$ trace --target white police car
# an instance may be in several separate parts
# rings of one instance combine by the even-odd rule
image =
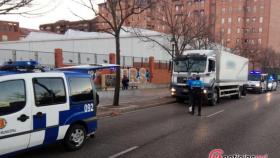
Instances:
[[[32,72],[36,69],[37,62],[11,62],[3,66],[0,72],[0,156],[9,155],[21,151],[42,145],[46,145],[62,139],[66,148],[72,150],[80,149],[88,136],[95,134],[97,128],[96,107],[100,103],[90,74],[66,71],[48,72]]]

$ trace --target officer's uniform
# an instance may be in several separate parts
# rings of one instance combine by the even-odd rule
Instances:
[[[195,80],[191,81],[189,86],[190,86],[192,98],[192,114],[196,113],[195,112],[195,106],[198,106],[198,113],[199,117],[201,114],[202,98],[202,92],[204,85],[202,81],[198,80]]]
[[[189,112],[192,112],[192,107],[194,103],[193,102],[194,98],[193,100],[194,97],[193,92],[191,88],[192,82],[195,81],[195,78],[193,78],[187,81],[187,82],[189,94],[188,102],[189,101],[188,103],[190,104],[188,104]]]

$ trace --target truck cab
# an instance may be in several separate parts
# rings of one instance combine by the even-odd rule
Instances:
[[[205,86],[205,91],[203,92],[209,91],[207,90],[212,91],[212,86],[213,86],[216,74],[216,61],[215,54],[208,51],[202,53],[197,51],[198,52],[190,53],[180,56],[174,59],[173,64],[173,73],[171,89],[171,95],[177,99],[179,101],[183,100],[187,98],[188,98],[189,91],[187,83],[187,80],[191,79],[192,75],[194,74],[198,74],[203,82]],[[211,93],[207,93],[207,97],[211,97]]]
[[[243,95],[245,95],[245,90],[244,88],[247,82],[248,72],[248,59],[241,57],[231,53],[225,51],[215,50],[190,50],[185,52],[181,55],[177,57],[173,60],[173,67],[171,87],[171,95],[179,101],[188,100],[190,90],[187,81],[191,79],[194,74],[200,76],[200,80],[204,83],[204,87],[203,92],[205,97],[210,105],[214,105],[218,102],[221,97],[226,97],[231,96],[239,99]]]
[[[259,71],[251,71],[249,74],[248,78],[247,91],[253,92],[262,93],[266,92],[268,89],[268,74],[262,73]]]
[[[0,94],[0,156],[13,154],[13,153],[36,147],[53,143],[57,141],[62,141],[65,147],[70,150],[79,150],[83,145],[87,137],[94,135],[97,129],[97,121],[96,112],[99,99],[91,75],[77,72],[63,71],[39,72],[36,68],[37,62],[15,62],[7,63],[1,68],[0,75],[0,85],[1,89]]]

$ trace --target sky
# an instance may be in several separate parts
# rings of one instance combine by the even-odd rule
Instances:
[[[80,5],[79,5],[72,0],[35,0],[33,5],[32,8],[27,8],[30,9],[39,9],[30,13],[32,13],[32,15],[25,16],[15,15],[0,15],[0,20],[13,21],[19,22],[21,27],[29,28],[34,29],[39,29],[39,25],[49,23],[53,23],[59,20],[67,20],[71,21],[78,20],[83,20],[80,18],[86,19],[90,19],[94,18],[94,16],[93,12]],[[96,3],[99,3],[105,1],[103,0],[96,0]],[[80,17],[78,17],[73,14],[72,12],[79,15],[80,16]],[[35,15],[38,13],[43,14],[41,15]]]

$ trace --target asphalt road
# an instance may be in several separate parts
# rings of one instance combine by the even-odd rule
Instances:
[[[60,145],[54,145],[26,152],[16,156],[19,158],[48,158],[52,157],[59,158],[113,158],[117,157],[130,158],[207,158],[210,151],[214,149],[223,149],[226,154],[268,154],[269,158],[279,158],[280,152],[280,92],[275,92],[264,94],[251,94],[246,97],[239,100],[224,99],[219,105],[212,107],[207,106],[202,109],[203,117],[193,116],[188,114],[185,106],[178,104],[173,104],[141,110],[113,117],[99,119],[99,129],[95,139],[89,139],[85,145],[81,150],[74,152],[65,152]]]

